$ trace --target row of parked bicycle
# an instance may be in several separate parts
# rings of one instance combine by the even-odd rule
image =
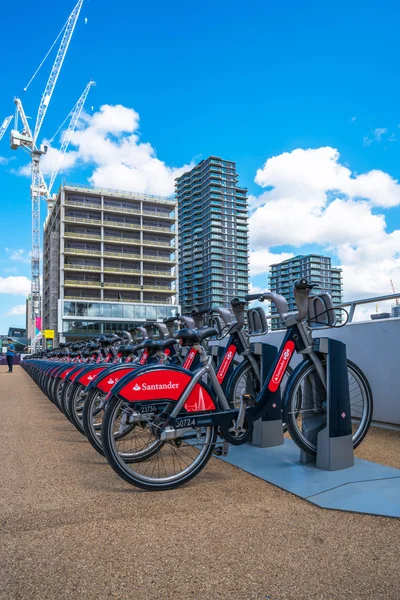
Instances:
[[[55,350],[26,358],[21,364],[48,397],[89,441],[95,450],[104,456],[117,474],[131,484],[149,490],[169,489],[186,483],[203,469],[213,454],[221,454],[227,444],[239,445],[251,440],[254,422],[268,413],[270,419],[282,419],[282,425],[299,447],[314,457],[317,443],[304,433],[308,419],[318,419],[321,427],[326,423],[327,385],[325,357],[313,346],[312,323],[335,326],[335,313],[329,295],[311,296],[313,285],[302,279],[293,284],[298,311],[290,314],[284,297],[270,292],[245,296],[246,303],[233,298],[231,311],[225,308],[194,310],[190,316],[171,317],[162,323],[145,323],[128,332],[122,332],[79,343],[62,344]],[[254,299],[272,301],[286,327],[284,338],[267,375],[262,374],[262,357],[250,340],[251,336],[267,331],[264,311],[260,308],[247,310],[247,324],[245,328],[247,302]],[[354,447],[359,445],[367,433],[372,417],[372,394],[367,380],[355,363],[347,361]],[[295,352],[302,355],[302,360],[293,371],[289,364]]]

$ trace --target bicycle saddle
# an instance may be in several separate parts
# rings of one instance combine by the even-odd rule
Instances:
[[[178,331],[174,334],[174,339],[180,339],[184,342],[191,343],[200,343],[211,336],[218,335],[218,331],[212,327],[206,327],[198,330],[190,329],[182,329]]]
[[[142,347],[143,347],[149,350],[163,350],[167,348],[171,347],[177,343],[175,338],[169,338],[165,340],[146,340],[142,343]]]
[[[131,344],[123,344],[118,347],[118,353],[120,353],[123,355],[127,355],[133,352],[134,352],[135,346]],[[135,345],[138,346],[142,346],[140,345]]]
[[[93,342],[89,342],[87,345],[88,348],[93,351],[99,349],[100,345],[99,343]]]

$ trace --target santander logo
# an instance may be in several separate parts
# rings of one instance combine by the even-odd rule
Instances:
[[[170,381],[168,382],[170,383],[158,384],[148,384],[144,382],[141,386],[137,383],[131,388],[135,391],[144,390],[165,390],[178,389],[179,387],[179,383],[174,383]]]
[[[267,388],[274,393],[278,388],[285,373],[288,363],[289,363],[294,350],[294,341],[288,340],[275,368],[270,382]]]

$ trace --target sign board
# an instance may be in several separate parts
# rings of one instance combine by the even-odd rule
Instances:
[[[54,339],[54,330],[44,330],[44,335],[45,339]]]

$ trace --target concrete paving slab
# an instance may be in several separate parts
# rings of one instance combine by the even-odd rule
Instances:
[[[337,471],[327,471],[318,469],[312,464],[302,465],[299,460],[299,450],[292,440],[285,439],[283,446],[268,448],[258,448],[248,444],[241,446],[231,447],[227,456],[223,460],[281,488],[322,507],[392,517],[400,517],[400,470],[357,458],[353,467]]]

